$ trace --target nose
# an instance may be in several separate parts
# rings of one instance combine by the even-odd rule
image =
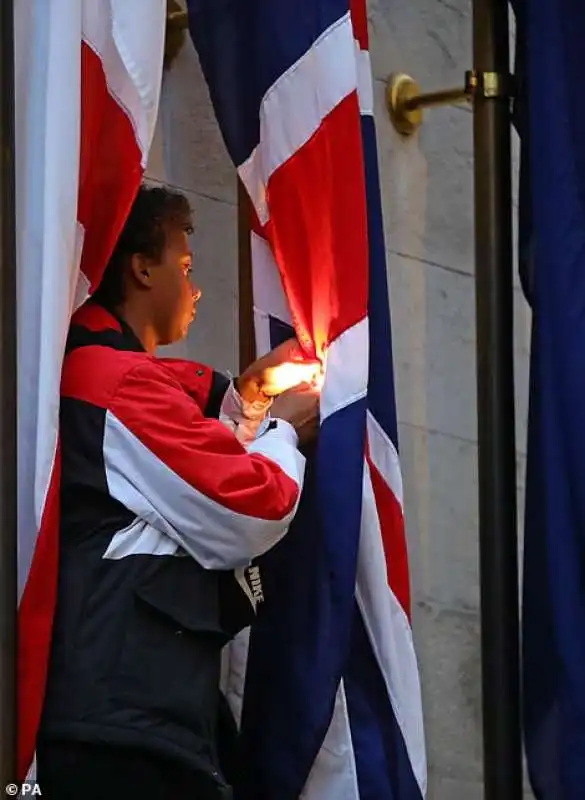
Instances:
[[[194,303],[197,303],[200,299],[202,295],[202,290],[197,287],[193,287],[192,292],[192,298]]]

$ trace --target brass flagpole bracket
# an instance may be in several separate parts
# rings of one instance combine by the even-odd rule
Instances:
[[[397,132],[404,136],[413,135],[423,122],[423,109],[432,107],[470,103],[478,96],[488,99],[505,97],[512,98],[512,76],[506,76],[493,72],[482,72],[471,70],[465,73],[465,82],[463,86],[429,93],[422,93],[419,85],[411,76],[401,73],[395,73],[390,76],[387,83],[386,96],[387,107],[391,121]]]

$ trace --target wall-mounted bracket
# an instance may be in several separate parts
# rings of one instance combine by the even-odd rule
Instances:
[[[480,72],[471,69],[465,75],[465,82],[463,86],[422,94],[419,84],[410,76],[402,73],[392,74],[387,81],[386,99],[390,118],[396,130],[402,135],[411,135],[419,128],[423,120],[423,109],[431,107],[469,103],[479,96],[490,99],[512,96],[512,77],[492,72]]]

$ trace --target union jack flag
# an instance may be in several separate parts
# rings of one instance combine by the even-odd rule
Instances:
[[[303,501],[289,535],[260,561],[265,602],[252,632],[232,645],[226,691],[241,729],[243,772],[236,796],[251,800],[420,800],[426,792],[426,765],[419,678],[410,625],[410,594],[397,437],[390,320],[376,148],[365,0],[189,0],[190,26],[227,148],[250,198],[255,217],[251,237],[256,345],[262,354],[294,331],[310,356],[318,356],[325,365],[319,442],[310,464]]]
[[[18,775],[23,780],[33,760],[37,732],[42,709],[57,588],[59,516],[60,456],[58,427],[61,366],[71,314],[97,286],[142,179],[157,117],[164,53],[165,3],[161,0],[53,0],[41,3],[23,0],[15,5],[16,188],[17,203],[18,339]]]

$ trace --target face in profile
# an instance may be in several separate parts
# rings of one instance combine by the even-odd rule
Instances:
[[[190,324],[194,321],[201,292],[192,282],[192,256],[187,233],[179,227],[169,227],[166,234],[166,242],[161,261],[153,271],[152,296],[159,337],[161,345],[167,345],[182,339],[187,335]]]

